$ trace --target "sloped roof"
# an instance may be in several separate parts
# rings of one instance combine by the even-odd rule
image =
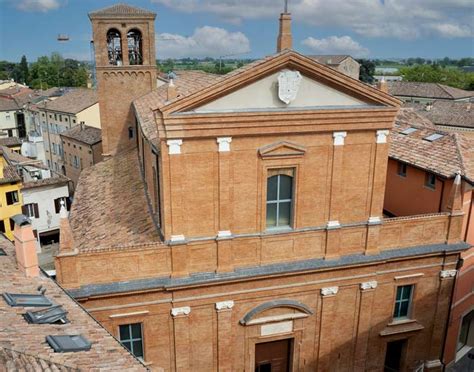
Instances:
[[[92,18],[109,17],[124,17],[122,16],[131,17],[156,17],[156,13],[152,12],[148,10],[133,6],[123,3],[118,3],[89,13],[89,18],[94,19]]]
[[[136,359],[113,337],[61,288],[51,279],[42,275],[38,277],[27,277],[17,268],[15,249],[12,243],[0,235],[0,247],[8,254],[0,257],[0,293],[37,294],[39,285],[46,290],[45,295],[48,299],[53,299],[55,304],[60,305],[68,312],[67,317],[70,322],[62,325],[52,324],[44,324],[38,325],[30,324],[21,316],[28,310],[35,310],[39,308],[12,307],[0,297],[0,365],[11,366],[11,371],[27,370],[32,371],[53,370],[67,371],[79,369],[85,371],[93,370],[110,371],[126,370],[131,371],[146,371],[147,369]],[[55,352],[47,343],[45,339],[47,335],[58,335],[81,334],[91,342],[93,347],[88,351],[60,353]]]
[[[37,180],[23,183],[21,189],[24,190],[42,187],[44,186],[59,185],[63,185],[70,181],[70,179],[64,175],[58,174],[56,176]]]
[[[6,165],[3,169],[3,177],[0,177],[0,184],[12,183],[13,182],[20,182],[21,178],[19,174],[16,169],[16,166],[12,165]]]
[[[412,109],[406,108],[402,108],[398,115],[392,132],[389,153],[390,158],[395,159],[439,175],[447,178],[451,178],[455,176],[457,172],[461,172],[461,175],[470,182],[474,184],[474,169],[473,164],[474,160],[474,140],[460,134],[456,134],[438,130],[436,126],[420,115]],[[435,133],[441,134],[442,137],[431,142],[424,139]],[[411,127],[415,128],[418,130],[409,134],[401,134],[404,130]]]
[[[466,98],[474,96],[474,92],[464,90],[447,86],[442,84],[434,83],[417,82],[395,81],[387,81],[389,93],[395,96],[420,97],[421,98],[446,99],[452,100]]]
[[[76,114],[97,103],[98,103],[98,96],[96,91],[91,89],[81,88],[75,88],[68,91],[61,96],[51,101],[41,103],[36,106],[41,109],[46,109],[49,111],[55,111],[67,113]]]
[[[0,146],[13,147],[19,146],[22,144],[21,140],[17,137],[3,137],[5,138],[0,138]]]
[[[308,55],[308,57],[315,60],[320,63],[330,65],[338,65],[348,58],[353,58],[349,55]]]
[[[84,143],[88,145],[94,145],[102,140],[101,135],[101,129],[93,127],[86,125],[83,126],[79,124],[64,132],[60,135]]]
[[[434,123],[434,124],[439,125],[462,128],[469,128],[474,129],[474,105],[470,102],[448,101],[442,100],[435,100],[428,110],[427,105],[416,105],[415,108],[420,114],[426,117]]]

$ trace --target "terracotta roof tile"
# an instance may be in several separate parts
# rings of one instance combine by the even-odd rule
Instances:
[[[93,127],[87,125],[81,126],[82,125],[77,125],[62,133],[61,132],[61,136],[67,137],[86,144],[90,145],[94,145],[102,140],[101,135],[101,129]]]
[[[3,177],[0,177],[0,184],[3,184],[15,182],[20,182],[21,178],[17,171],[16,166],[12,165],[6,165],[3,170]]]
[[[46,290],[45,296],[66,310],[69,323],[60,325],[56,324],[29,324],[22,316],[28,310],[38,310],[38,308],[10,307],[4,299],[0,297],[0,365],[7,365],[10,371],[26,370],[31,371],[53,370],[68,371],[80,369],[86,371],[116,371],[120,370],[135,371],[146,371],[145,367],[128,352],[123,346],[93,319],[90,315],[50,278],[41,275],[37,277],[27,277],[17,269],[14,246],[2,236],[0,236],[0,248],[5,250],[8,256],[0,256],[0,293],[36,294],[40,285]],[[46,335],[67,335],[69,334],[81,334],[93,344],[90,351],[57,353],[45,342]]]
[[[417,104],[419,105],[413,106],[419,113],[427,118],[437,125],[464,128],[469,128],[474,129],[474,105],[470,102],[448,101],[436,100],[430,106]]]
[[[155,17],[156,13],[137,7],[131,6],[127,4],[123,3],[118,3],[89,13],[89,17],[91,18],[105,16],[139,16],[137,17],[144,16],[151,16]]]
[[[13,147],[19,146],[22,144],[21,140],[17,137],[7,137],[3,138],[0,138],[0,146]]]
[[[399,81],[387,81],[389,93],[395,96],[402,96],[439,99],[447,99],[451,100],[472,97],[474,96],[473,92],[451,87],[445,85],[434,83],[413,82]]]
[[[346,58],[351,57],[348,55],[308,55],[308,57],[315,60],[320,63],[328,65],[338,65],[343,62]]]
[[[159,242],[159,237],[148,207],[136,149],[132,149],[126,152],[121,153],[82,171],[75,194],[70,217],[70,221],[76,249],[87,251],[105,249],[129,245],[153,242]]]
[[[83,88],[75,88],[68,91],[61,96],[52,101],[44,102],[37,104],[38,108],[61,112],[68,113],[76,114],[93,105],[98,102],[98,98],[97,93],[95,90]]]
[[[63,184],[67,184],[70,180],[69,178],[60,174],[58,174],[58,175],[54,177],[46,178],[34,181],[26,182],[23,183],[21,189],[28,189],[46,186]]]

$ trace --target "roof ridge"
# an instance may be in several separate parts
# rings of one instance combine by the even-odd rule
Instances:
[[[462,151],[460,147],[459,138],[459,134],[457,133],[452,133],[454,139],[456,150],[459,160],[462,169],[459,170],[464,177],[466,177],[466,168],[464,160]]]

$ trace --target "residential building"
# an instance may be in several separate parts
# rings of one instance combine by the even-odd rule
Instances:
[[[277,53],[222,76],[183,71],[172,81],[155,89],[153,12],[121,4],[90,13],[93,28],[100,103],[114,99],[114,107],[131,107],[136,125],[128,135],[129,121],[110,110],[102,118],[104,151],[112,156],[81,173],[68,225],[61,229],[60,253],[56,256],[57,281],[88,311],[138,357],[167,371],[198,371],[231,370],[378,371],[383,369],[439,371],[442,367],[442,349],[459,255],[469,247],[461,237],[460,189],[454,188],[450,212],[402,218],[383,218],[383,206],[389,147],[388,137],[401,102],[384,91],[362,83],[291,49],[291,15],[281,14]],[[131,346],[130,331],[135,331],[140,347]]]
[[[384,206],[385,212],[391,216],[403,217],[431,213],[448,213],[453,208],[451,196],[456,189],[460,190],[459,208],[463,215],[462,239],[474,246],[474,139],[460,134],[441,131],[432,123],[412,109],[402,109],[396,120],[391,139]],[[458,267],[459,271],[453,294],[447,332],[443,363],[454,371],[465,370],[470,362],[466,354],[474,347],[474,317],[474,247],[461,254],[462,262]]]
[[[107,371],[147,371],[142,362],[135,358],[109,333],[79,305],[54,281],[39,271],[32,228],[27,219],[19,215],[15,217],[15,246],[0,234],[0,292],[3,296],[0,300],[0,364],[4,372],[29,371],[90,371],[94,370]]]
[[[20,153],[21,153],[21,149],[22,141],[17,137],[3,137],[1,138],[0,139],[0,146],[2,146],[6,147],[15,152]]]
[[[324,64],[349,76],[357,80],[359,79],[360,71],[360,65],[354,58],[349,55],[310,55],[309,57],[315,60],[320,63]]]
[[[102,147],[101,130],[98,128],[88,126],[81,122],[80,124],[70,129],[65,132],[61,133],[62,146],[64,150],[64,155],[65,173],[72,181],[73,189],[76,185],[82,170],[102,161]]]
[[[469,102],[474,96],[473,92],[436,83],[413,82],[401,81],[388,81],[388,92],[405,102],[426,104],[438,100],[458,101]]]
[[[21,213],[22,197],[20,189],[21,189],[21,178],[17,170],[15,165],[10,162],[8,155],[13,152],[3,147],[0,147],[0,233],[3,233],[9,240],[13,240],[13,235],[14,223],[11,217]]]
[[[100,128],[100,117],[99,106],[96,90],[81,88],[75,88],[67,91],[61,96],[51,101],[46,101],[41,103],[36,106],[39,112],[43,137],[45,146],[46,160],[48,167],[56,172],[60,172],[65,173],[64,155],[64,151],[61,140],[60,134],[83,122],[90,126]]]

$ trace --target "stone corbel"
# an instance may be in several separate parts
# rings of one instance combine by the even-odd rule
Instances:
[[[378,144],[382,144],[387,143],[387,138],[389,134],[389,131],[387,130],[378,130],[376,133],[376,143]]]
[[[169,148],[169,155],[181,154],[181,146],[183,142],[181,139],[175,139],[173,140],[167,140],[167,144]]]
[[[229,152],[230,150],[230,144],[232,141],[232,137],[219,137],[221,138],[217,138],[218,147],[218,151],[221,152]]]
[[[341,132],[334,132],[333,134],[334,142],[334,146],[340,146],[344,145],[344,140],[347,135],[347,132],[343,131]]]

